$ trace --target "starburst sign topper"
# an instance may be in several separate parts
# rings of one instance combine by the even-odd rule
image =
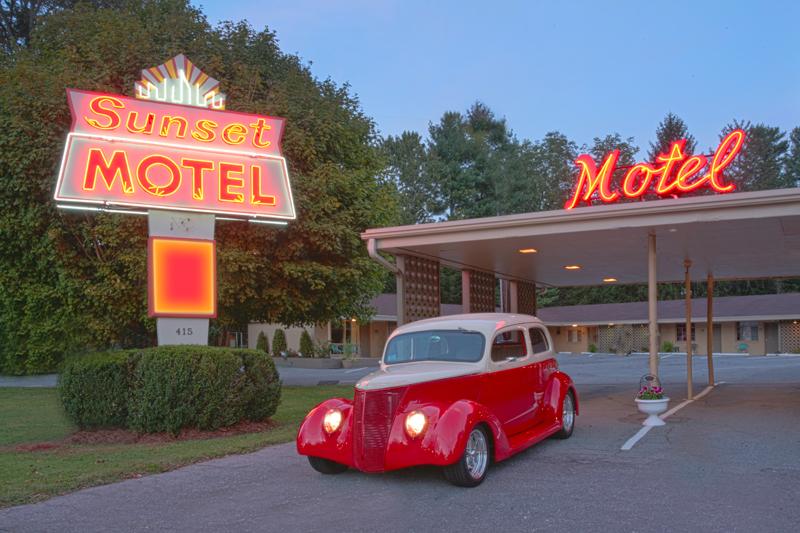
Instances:
[[[67,139],[55,194],[56,201],[73,208],[109,210],[161,209],[212,213],[255,221],[269,222],[293,220],[295,213],[287,166],[280,147],[285,120],[281,118],[228,111],[224,111],[226,100],[218,81],[204,73],[182,54],[161,65],[143,70],[141,80],[134,85],[136,98],[72,89],[66,89],[73,120]]]

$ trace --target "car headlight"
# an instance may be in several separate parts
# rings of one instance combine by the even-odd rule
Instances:
[[[409,436],[414,437],[418,436],[425,430],[427,423],[427,417],[421,412],[417,411],[413,411],[407,415],[405,421],[405,429]]]
[[[329,409],[324,416],[323,423],[323,427],[327,433],[332,433],[337,430],[340,426],[342,421],[342,414],[340,410],[336,409]]]

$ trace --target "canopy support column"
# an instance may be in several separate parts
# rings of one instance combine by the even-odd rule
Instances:
[[[692,300],[690,269],[692,262],[688,259],[684,260],[685,274],[685,300],[686,314],[685,318],[686,336],[687,372],[687,399],[693,399],[693,379],[692,356],[693,352],[692,322]]]
[[[495,292],[496,280],[494,275],[484,272],[473,270],[462,270],[462,308],[464,313],[495,312]]]
[[[509,286],[509,313],[519,313],[519,287],[517,281],[512,280],[508,282]]]
[[[649,373],[657,377],[659,364],[658,345],[657,304],[657,275],[656,268],[657,264],[656,245],[656,236],[652,232],[648,237],[648,321],[649,343]]]
[[[713,303],[714,277],[710,271],[707,278],[707,353],[708,375],[708,384],[712,387],[715,383],[713,357]]]

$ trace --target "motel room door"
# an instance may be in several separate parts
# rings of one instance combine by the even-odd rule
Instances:
[[[722,340],[721,325],[719,324],[713,324],[713,341],[712,349],[713,353],[721,353]]]
[[[779,352],[779,341],[778,328],[779,326],[777,322],[766,322],[764,325],[765,354],[775,354]]]

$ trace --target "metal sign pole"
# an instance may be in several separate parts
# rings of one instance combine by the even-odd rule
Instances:
[[[187,238],[209,240],[214,240],[215,218],[214,214],[192,214],[183,212],[156,210],[149,210],[148,215],[149,236],[155,237]],[[176,345],[183,344],[208,345],[209,318],[159,317],[157,323],[158,345]]]

